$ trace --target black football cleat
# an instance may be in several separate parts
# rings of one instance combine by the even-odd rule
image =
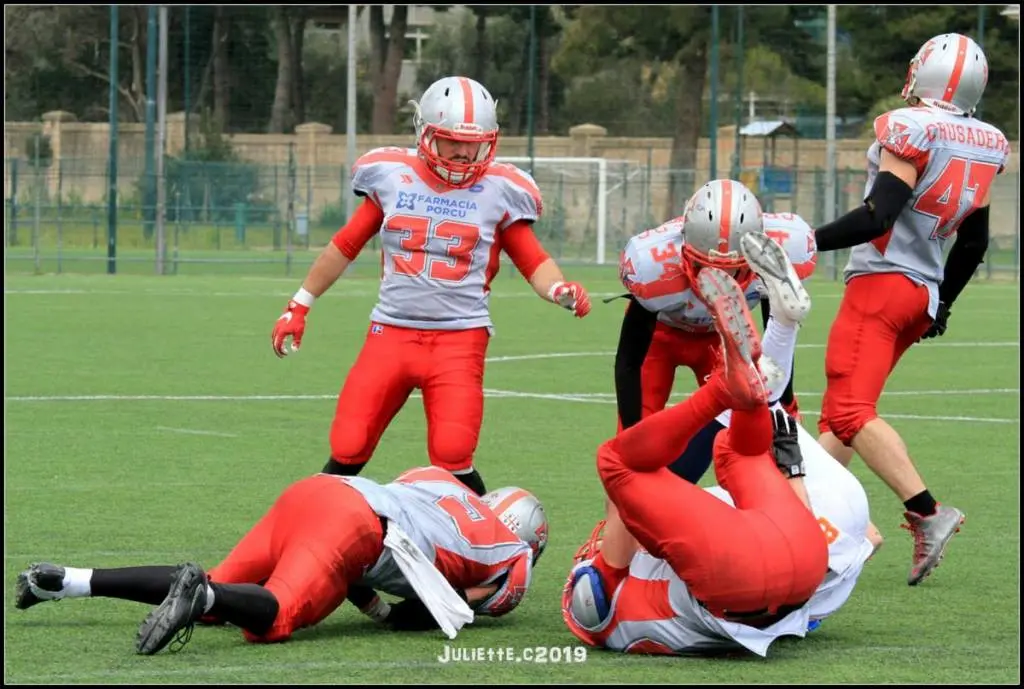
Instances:
[[[152,655],[160,651],[173,641],[177,644],[171,646],[170,651],[177,652],[190,641],[194,625],[203,616],[206,605],[207,576],[197,564],[186,563],[179,566],[172,577],[172,583],[168,594],[162,603],[147,616],[140,626],[137,637],[137,653],[144,655]]]

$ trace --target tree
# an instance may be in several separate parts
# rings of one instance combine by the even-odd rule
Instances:
[[[665,217],[678,214],[695,185],[696,160],[701,125],[702,97],[706,80],[710,14],[710,7],[682,6],[635,6],[629,7],[588,6],[578,8],[566,31],[559,53],[555,58],[555,69],[564,75],[592,75],[610,61],[639,60],[652,66],[651,74],[656,75],[662,67],[671,67],[675,73],[672,86],[673,118],[668,200]]]
[[[963,33],[977,40],[978,7],[962,5],[931,5],[925,12],[919,7],[886,5],[882,6],[840,6],[838,13],[837,24],[851,35],[851,56],[846,65],[853,68],[843,72],[839,92],[850,95],[849,108],[865,113],[877,102],[888,95],[899,94],[905,80],[909,62],[923,43],[933,36],[951,32]],[[989,65],[989,81],[982,103],[983,117],[999,127],[1013,139],[1018,135],[1016,107],[1019,96],[1019,64],[1017,60],[1017,27],[1006,18],[989,8],[983,45]]]
[[[277,55],[277,74],[274,98],[268,130],[271,133],[289,132],[305,120],[305,103],[303,69],[303,52],[305,29],[309,13],[308,8],[301,6],[279,6],[270,7]]]
[[[374,134],[389,134],[393,132],[397,106],[397,90],[404,56],[405,36],[408,25],[408,5],[392,5],[392,17],[389,27],[385,25],[382,5],[371,5],[369,18],[371,46],[369,63],[370,69],[370,76],[374,86],[374,102],[371,131]]]
[[[100,119],[108,115],[107,101],[97,98],[98,84],[109,85],[110,9],[106,6],[18,6],[4,9],[7,21],[5,52],[6,101],[29,100],[42,110],[57,109],[71,110],[85,119]],[[145,64],[145,7],[125,6],[119,14],[119,56],[127,58],[120,62],[117,90],[127,108],[118,108],[131,121],[143,121],[145,111],[145,85],[143,79]],[[104,100],[107,92],[103,90],[98,93]]]

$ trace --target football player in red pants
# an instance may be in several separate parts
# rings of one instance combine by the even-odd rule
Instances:
[[[818,424],[821,445],[846,465],[855,451],[903,503],[905,527],[913,533],[914,543],[907,583],[912,587],[922,582],[940,562],[949,543],[966,518],[960,509],[938,500],[928,488],[898,431],[879,414],[877,404],[895,367],[910,348],[922,340],[944,335],[952,307],[973,276],[990,246],[989,210],[993,181],[1005,170],[1011,151],[1004,133],[975,116],[989,76],[984,51],[968,36],[948,32],[928,39],[911,61],[902,94],[907,106],[883,114],[874,121],[875,138],[867,151],[867,187],[863,204],[815,231],[819,252],[852,248],[844,272],[844,292],[827,341],[825,356],[826,385]],[[945,244],[955,237],[952,247],[945,253]]]
[[[272,346],[278,357],[299,349],[311,307],[341,276],[373,236],[381,237],[382,280],[365,341],[342,386],[330,432],[330,458],[324,472],[356,476],[370,459],[383,433],[415,389],[421,390],[427,423],[427,451],[431,464],[449,470],[480,495],[487,490],[473,462],[482,422],[484,403],[483,382],[486,351],[494,331],[489,308],[490,285],[499,268],[500,255],[504,251],[538,296],[583,317],[591,310],[587,292],[579,283],[566,281],[557,263],[549,256],[533,233],[532,224],[542,216],[542,194],[530,175],[513,166],[493,161],[499,137],[495,100],[481,84],[464,77],[445,77],[430,86],[415,107],[416,148],[379,147],[362,156],[353,168],[352,189],[366,200],[319,256],[272,331]]]
[[[518,605],[529,587],[532,567],[547,543],[547,520],[542,506],[532,494],[520,488],[499,489],[480,498],[450,473],[434,466],[407,471],[392,482],[384,485],[364,478],[319,474],[299,480],[284,490],[269,510],[218,565],[205,572],[197,565],[128,567],[112,569],[68,567],[49,563],[35,563],[16,578],[15,607],[24,610],[46,601],[85,597],[114,598],[158,605],[139,627],[137,652],[151,656],[173,642],[186,643],[196,622],[231,623],[241,628],[247,641],[255,643],[286,642],[297,630],[319,623],[348,599],[370,617],[395,629],[433,628],[416,582],[424,583],[436,593],[440,579],[478,615],[504,616]],[[398,562],[401,555],[409,553],[412,542],[422,558],[413,569]],[[406,599],[390,607],[374,595],[377,590]]]
[[[707,304],[722,339],[725,365],[686,401],[654,414],[602,445],[598,452],[598,471],[611,503],[603,548],[592,564],[602,590],[612,592],[627,573],[637,545],[669,563],[697,604],[718,618],[760,628],[769,627],[804,606],[823,579],[828,568],[828,549],[822,531],[809,507],[790,486],[770,452],[774,433],[762,374],[758,366],[761,344],[740,288],[727,274],[714,268],[704,268],[697,277],[699,298]],[[713,454],[718,482],[735,499],[735,509],[666,469],[690,438],[728,408],[733,410],[731,426],[717,435]]]

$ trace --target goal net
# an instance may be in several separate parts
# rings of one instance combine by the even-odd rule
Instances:
[[[550,254],[561,262],[614,263],[625,241],[632,235],[650,227],[654,217],[647,170],[635,161],[582,157],[498,157],[496,161],[512,164],[529,173],[532,159],[532,174],[543,196],[544,213],[534,230]]]

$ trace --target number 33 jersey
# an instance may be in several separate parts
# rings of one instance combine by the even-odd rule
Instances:
[[[489,310],[489,284],[499,269],[500,232],[516,221],[535,222],[542,214],[542,195],[530,175],[510,165],[494,163],[474,186],[455,190],[436,179],[419,158],[415,149],[378,148],[362,156],[354,166],[352,184],[355,194],[369,198],[383,210],[384,218],[380,231],[382,254],[382,278],[378,301],[370,317],[374,322],[419,329],[458,330],[492,326]]]
[[[668,326],[691,332],[706,333],[713,331],[713,321],[707,308],[697,297],[681,269],[682,249],[685,242],[685,228],[680,217],[632,237],[623,249],[620,259],[620,279],[629,292],[645,309],[658,314],[658,320]],[[813,231],[800,216],[789,213],[764,213],[763,218],[765,233],[783,247],[802,281],[813,273],[816,264],[817,254]],[[758,305],[763,289],[758,278],[745,288],[745,296],[750,307]]]
[[[449,472],[433,466],[408,470],[391,483],[383,484],[361,477],[342,477],[359,491],[378,515],[395,522],[403,529],[454,588],[464,589],[498,583],[499,589],[474,609],[476,613],[497,616],[507,613],[519,604],[529,586],[532,572],[533,552],[529,544],[518,537],[470,490]],[[392,595],[406,597],[417,596],[387,548],[378,561],[364,576],[361,583]]]

